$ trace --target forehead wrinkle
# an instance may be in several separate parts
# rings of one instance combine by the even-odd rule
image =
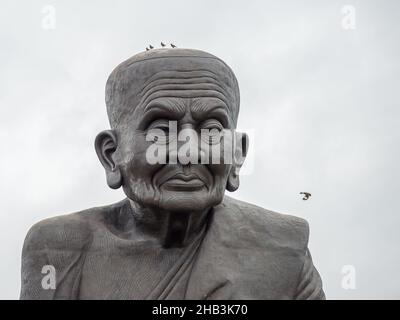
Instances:
[[[236,102],[236,93],[237,89],[236,82],[231,79],[231,73],[221,75],[220,73],[217,73],[208,69],[200,69],[175,70],[162,70],[155,73],[147,80],[140,91],[139,90],[141,96],[139,104],[148,102],[146,100],[154,93],[158,91],[178,90],[211,90],[219,92],[223,96],[222,100]],[[188,97],[188,94],[183,94],[183,97]],[[178,96],[182,97],[182,91]],[[225,76],[230,74],[230,77]]]
[[[151,85],[151,83],[156,81],[160,79],[181,79],[181,80],[193,78],[199,78],[206,77],[214,80],[217,82],[221,82],[220,75],[216,73],[211,70],[205,69],[181,70],[169,70],[163,70],[155,72],[144,84],[140,92],[145,91],[147,86]]]
[[[143,86],[142,90],[138,93],[143,95],[147,91],[149,87],[152,87],[160,83],[167,81],[172,84],[176,84],[195,83],[219,83],[219,81],[211,77],[207,76],[198,76],[196,77],[161,77],[154,80],[150,83],[148,83],[144,88]]]
[[[218,86],[222,91],[223,89],[219,82],[209,77],[205,76],[203,77],[181,78],[161,78],[154,81],[146,86],[146,88],[139,93],[142,97],[146,96],[156,88],[160,86],[172,85],[185,87],[186,86],[196,85],[200,86],[204,84],[205,85],[213,85]]]
[[[229,103],[224,99],[223,95],[212,92],[196,92],[198,97],[216,97],[225,100],[226,104],[231,104],[234,115],[238,114],[240,101],[239,89],[236,77],[230,67],[222,60],[217,57],[211,55],[200,51],[198,53],[187,50],[189,53],[184,52],[181,54],[177,52],[154,56],[153,53],[159,53],[153,50],[149,56],[141,55],[136,55],[122,63],[115,68],[107,81],[106,90],[106,102],[110,123],[112,126],[126,118],[131,116],[135,116],[137,109],[143,110],[140,105],[141,91],[147,89],[146,86],[153,86],[152,82],[156,81],[163,78],[170,78],[170,84],[193,82],[201,83],[203,79],[206,83],[216,81],[219,85],[223,85],[229,94]],[[176,93],[166,92],[164,96],[172,98],[195,98],[187,92],[180,91]],[[158,94],[150,98],[147,102],[162,96]],[[194,77],[198,79],[190,79]]]
[[[173,84],[166,82],[167,83],[159,84],[150,88],[142,98],[140,102],[143,103],[152,95],[160,91],[213,91],[217,92],[223,96],[227,100],[229,100],[230,94],[223,88],[217,83],[195,83],[177,84]]]
[[[223,101],[227,105],[229,105],[229,102],[226,96],[217,91],[213,90],[196,90],[189,89],[185,90],[161,90],[151,94],[147,99],[138,105],[146,105],[152,100],[165,97],[166,98],[202,98],[200,97],[207,98],[217,98]]]

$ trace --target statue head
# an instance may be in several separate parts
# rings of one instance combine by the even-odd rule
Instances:
[[[155,49],[140,53],[123,62],[115,68],[109,77],[106,86],[106,106],[111,129],[99,133],[95,142],[96,152],[105,170],[108,185],[114,189],[122,187],[127,197],[142,206],[171,211],[203,210],[216,205],[222,201],[225,190],[234,191],[239,187],[239,171],[247,151],[248,141],[247,135],[236,132],[240,100],[238,83],[232,70],[220,59],[208,53],[199,50],[172,48],[170,49]],[[154,161],[154,157],[161,161]]]

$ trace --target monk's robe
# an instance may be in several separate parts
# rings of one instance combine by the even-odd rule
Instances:
[[[280,214],[225,196],[223,202],[211,210],[203,227],[187,245],[181,248],[164,248],[159,242],[133,236],[129,231],[135,220],[130,203],[127,199],[110,206],[91,209],[42,221],[32,227],[25,240],[22,257],[22,278],[21,299],[325,299],[320,277],[314,266],[307,246],[309,233],[307,222],[301,218]],[[56,271],[56,289],[43,289],[41,280],[48,275],[40,273],[44,265],[53,265]]]

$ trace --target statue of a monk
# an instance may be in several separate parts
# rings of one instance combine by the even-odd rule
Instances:
[[[235,131],[239,110],[239,87],[233,71],[219,58],[199,50],[173,48],[161,48],[139,53],[117,66],[111,74],[106,85],[106,105],[111,128],[98,134],[95,141],[96,152],[105,170],[108,185],[115,189],[121,186],[127,198],[117,203],[44,220],[34,225],[27,234],[22,253],[22,278],[21,299],[325,299],[321,279],[313,264],[308,248],[309,227],[306,221],[297,217],[275,213],[257,206],[224,196],[225,190],[234,191],[239,187],[239,171],[248,149],[248,136]],[[44,286],[42,270],[54,271],[54,286]]]

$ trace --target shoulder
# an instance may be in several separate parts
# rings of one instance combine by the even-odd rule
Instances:
[[[254,241],[271,243],[271,238],[275,244],[285,247],[291,247],[305,251],[308,245],[309,233],[309,224],[305,219],[287,214],[278,213],[261,207],[256,205],[225,196],[222,204],[223,212],[226,212],[225,219],[229,219],[230,223],[240,229],[246,231],[248,235],[255,239]]]
[[[38,222],[30,228],[25,238],[23,251],[40,250],[44,248],[48,249],[63,250],[61,249],[76,250],[80,250],[89,242],[92,237],[94,230],[104,224],[104,217],[107,216],[107,213],[112,211],[116,205],[108,205],[110,206],[96,207],[68,214],[52,217]]]

